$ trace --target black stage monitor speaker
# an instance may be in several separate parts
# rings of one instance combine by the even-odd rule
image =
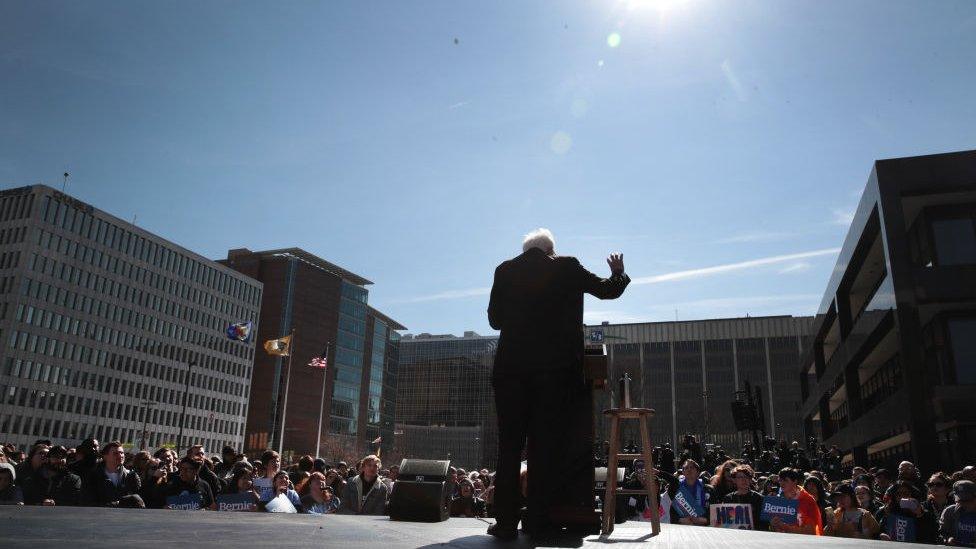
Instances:
[[[426,522],[437,522],[446,520],[449,516],[448,501],[450,494],[447,479],[450,461],[443,460],[404,459],[401,463],[398,477],[390,496],[389,511],[391,520]]]

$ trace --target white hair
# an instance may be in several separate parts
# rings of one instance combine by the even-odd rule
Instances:
[[[554,237],[551,231],[545,228],[539,228],[526,234],[523,240],[523,252],[527,251],[532,248],[537,248],[547,253],[554,250]]]

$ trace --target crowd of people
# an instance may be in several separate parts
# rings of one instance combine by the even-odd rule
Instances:
[[[720,447],[702,447],[693,435],[685,435],[677,460],[669,444],[654,448],[652,469],[656,475],[661,501],[660,509],[662,521],[697,526],[710,526],[709,506],[716,504],[748,504],[752,507],[753,529],[804,534],[976,547],[976,468],[969,466],[953,472],[935,471],[925,477],[910,461],[902,461],[894,472],[882,467],[842,466],[840,450],[810,443],[804,447],[797,442],[765,441],[761,450],[747,443],[738,458],[729,457]],[[796,522],[786,523],[777,517],[764,521],[762,505],[767,496],[795,501]],[[618,521],[627,519],[650,520],[649,502],[622,497],[618,504]],[[649,478],[643,462],[636,460],[626,468],[622,488],[642,488]],[[698,512],[684,513],[674,502],[680,491],[691,500]],[[909,539],[895,539],[894,528],[906,522],[911,522]]]
[[[645,487],[653,470],[658,483],[662,521],[693,526],[710,526],[709,507],[716,504],[748,504],[752,509],[752,528],[771,531],[893,541],[893,522],[911,519],[913,542],[976,547],[976,468],[969,466],[955,472],[936,472],[924,477],[910,461],[901,462],[896,471],[856,466],[842,471],[838,451],[815,448],[812,457],[795,442],[782,450],[757,452],[748,444],[737,459],[714,447],[702,448],[693,437],[686,437],[677,460],[668,444],[655,449],[650,468],[637,459],[626,466],[622,488]],[[0,449],[0,504],[21,505],[196,509],[327,514],[384,515],[399,473],[397,465],[385,469],[377,455],[368,455],[352,466],[342,461],[333,464],[307,455],[285,465],[277,452],[269,450],[253,461],[233,447],[224,447],[220,456],[208,455],[204,446],[192,445],[179,457],[171,448],[127,453],[121,443],[87,439],[71,449],[40,439],[25,452],[7,444]],[[445,503],[454,517],[492,517],[494,475],[486,469],[468,471],[451,466]],[[623,496],[617,506],[617,520],[650,520],[650,502]],[[795,500],[796,520],[766,519],[762,508],[767,497]],[[522,470],[523,496],[528,471]],[[698,511],[685,513],[681,505]]]
[[[398,476],[398,465],[384,469],[377,455],[367,455],[352,467],[342,460],[334,464],[306,455],[286,466],[277,452],[269,450],[253,461],[233,447],[224,447],[220,456],[208,455],[204,446],[192,445],[179,457],[173,449],[164,447],[152,452],[126,452],[120,442],[100,443],[94,439],[86,439],[74,448],[66,448],[44,440],[35,441],[26,453],[9,444],[0,447],[0,505],[86,506],[101,507],[193,509],[375,515],[386,515],[391,490]],[[487,517],[491,477],[487,470],[468,472],[451,468],[452,491],[447,502],[453,516]]]

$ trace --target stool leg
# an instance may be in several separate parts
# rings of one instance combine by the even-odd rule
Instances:
[[[606,491],[603,509],[603,534],[609,535],[614,530],[617,481],[618,455],[620,451],[619,430],[620,417],[616,415],[611,416],[610,445],[608,461]]]
[[[649,429],[646,415],[641,415],[639,419],[639,424],[641,432],[642,444],[642,453],[645,464],[645,468],[648,472],[647,479],[647,487],[649,502],[651,506],[652,520],[652,533],[657,536],[660,532],[660,513],[659,509],[660,499],[658,493],[657,477],[654,471],[652,456],[652,448]]]

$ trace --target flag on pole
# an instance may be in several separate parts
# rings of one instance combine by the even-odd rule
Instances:
[[[249,321],[247,322],[236,323],[229,325],[226,331],[226,334],[229,339],[244,342],[250,342],[252,335],[252,330],[253,324]]]
[[[320,356],[314,357],[311,360],[308,364],[309,367],[314,368],[325,370],[328,364],[328,357],[329,351],[331,344],[331,342],[326,345],[326,347],[323,352]]]
[[[290,356],[292,335],[288,335],[277,339],[269,340],[264,343],[264,348],[268,354],[275,356]]]

